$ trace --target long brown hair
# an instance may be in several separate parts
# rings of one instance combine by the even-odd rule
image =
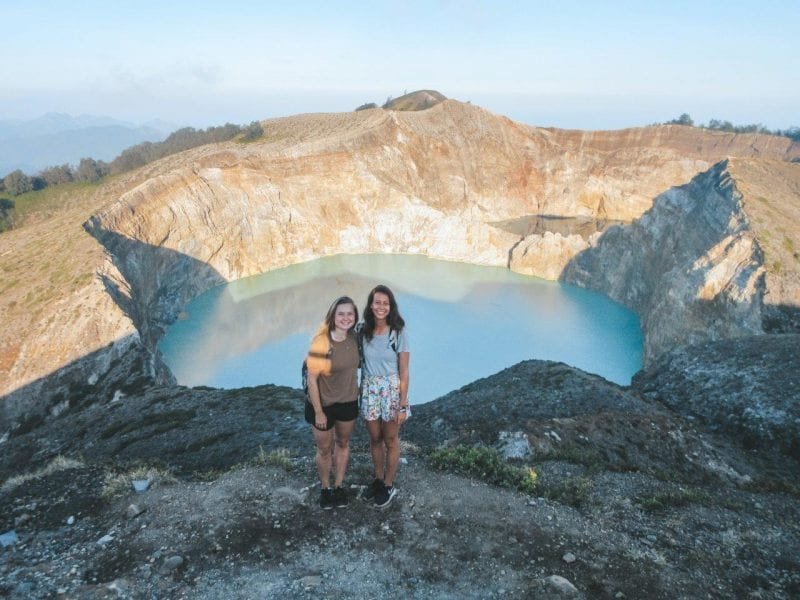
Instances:
[[[376,293],[382,293],[388,297],[390,304],[390,309],[386,319],[387,323],[391,329],[400,334],[406,323],[399,312],[398,306],[393,292],[386,286],[381,284],[374,287],[369,294],[364,312],[364,334],[367,340],[371,340],[373,336],[375,327],[375,319],[371,307]]]
[[[329,375],[331,370],[331,363],[329,355],[331,347],[331,340],[330,335],[335,327],[335,316],[337,308],[341,305],[346,304],[351,304],[354,310],[355,316],[354,324],[348,332],[348,336],[358,320],[358,309],[354,301],[349,296],[341,296],[334,301],[328,310],[324,320],[313,337],[307,359],[307,365],[310,372],[317,372],[325,375]]]

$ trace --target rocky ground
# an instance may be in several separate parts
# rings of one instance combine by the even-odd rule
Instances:
[[[800,459],[800,370],[797,365],[800,352],[800,335],[785,334],[732,339],[680,348],[663,356],[653,367],[637,375],[634,385],[642,394],[684,413],[701,419],[712,428],[736,436],[744,446],[758,447],[767,445]]]
[[[301,391],[271,386],[227,391],[175,387],[126,387],[127,395],[93,397],[91,393],[55,418],[22,424],[0,444],[0,532],[9,544],[0,551],[0,596],[14,598],[334,598],[399,596],[417,598],[784,598],[800,596],[800,467],[794,457],[766,445],[743,444],[638,392],[556,363],[528,361],[467,386],[429,404],[417,407],[404,432],[404,460],[398,480],[400,496],[382,512],[355,498],[348,508],[320,511],[310,432],[301,415]],[[371,476],[365,434],[359,426],[347,482],[353,498]],[[510,471],[536,478],[526,492],[508,485]],[[482,462],[468,452],[474,446],[506,458],[498,463]],[[435,449],[444,447],[463,461],[447,463]],[[131,481],[150,480],[147,491],[135,492]]]

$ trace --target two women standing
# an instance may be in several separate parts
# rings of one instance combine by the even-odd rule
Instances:
[[[342,485],[349,458],[349,443],[358,410],[358,398],[360,394],[361,410],[370,438],[370,449],[374,470],[374,479],[361,496],[381,508],[388,506],[397,494],[394,484],[400,457],[399,429],[411,413],[408,401],[409,367],[409,345],[404,321],[399,312],[394,295],[388,287],[379,284],[368,295],[363,326],[356,327],[359,312],[350,297],[341,297],[333,303],[322,326],[312,340],[308,358],[308,387],[310,403],[306,405],[306,419],[312,426],[316,447],[316,461],[322,488],[319,505],[324,509],[347,506],[348,500]],[[361,390],[357,385],[358,352],[359,342],[363,349]],[[329,485],[332,466],[335,487]]]

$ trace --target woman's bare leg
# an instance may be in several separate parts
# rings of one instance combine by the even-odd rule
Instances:
[[[316,446],[316,464],[322,488],[330,488],[330,475],[331,471],[333,450],[334,430],[322,431],[312,425],[312,430]]]
[[[339,487],[342,485],[348,464],[350,455],[350,450],[349,445],[351,436],[355,424],[355,420],[345,422],[339,421],[335,422],[334,429],[335,451],[333,456],[335,476],[335,486]]]
[[[383,440],[386,450],[386,461],[384,482],[386,486],[391,487],[398,469],[400,454],[399,425],[396,421],[391,421],[385,422],[380,420]]]
[[[385,475],[385,471],[386,459],[380,420],[374,420],[372,421],[366,420],[365,424],[370,437],[370,449],[376,478],[383,480]]]

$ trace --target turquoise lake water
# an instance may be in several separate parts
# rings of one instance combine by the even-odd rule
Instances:
[[[300,367],[311,337],[334,299],[344,294],[353,297],[361,314],[370,288],[382,282],[394,291],[410,337],[411,400],[415,403],[424,403],[528,358],[560,361],[626,386],[642,365],[643,337],[637,315],[602,295],[571,286],[516,274],[506,269],[442,261],[408,255],[339,255],[293,266],[217,287],[197,297],[185,307],[182,317],[169,328],[158,347],[180,385],[237,388],[271,383],[300,388]]]

